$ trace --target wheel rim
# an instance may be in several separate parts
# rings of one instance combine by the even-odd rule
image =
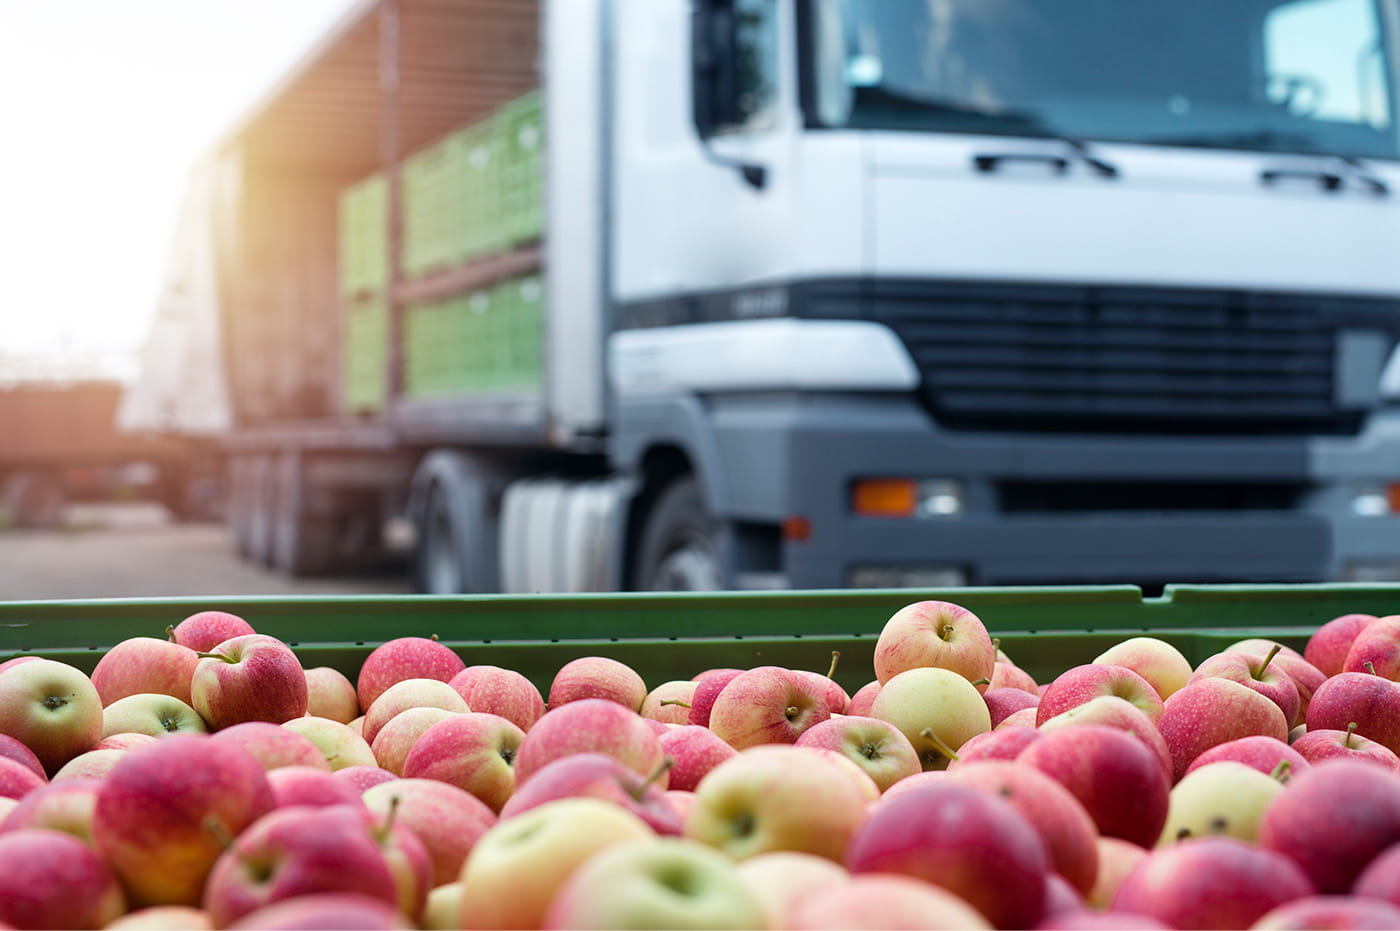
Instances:
[[[707,543],[693,540],[684,543],[669,552],[658,564],[653,574],[652,591],[718,591],[722,589],[722,568],[715,552]]]

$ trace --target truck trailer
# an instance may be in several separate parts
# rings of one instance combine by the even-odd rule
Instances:
[[[886,587],[1098,583],[1378,581],[1400,577],[1400,6],[1395,0],[1233,0],[1229,3],[1006,0],[367,0],[354,9],[200,162],[152,345],[151,372],[177,358],[189,377],[139,382],[127,401],[128,422],[158,408],[180,430],[171,395],[205,399],[189,417],[221,443],[229,466],[231,535],[245,556],[294,574],[334,571],[398,546],[425,592]]]

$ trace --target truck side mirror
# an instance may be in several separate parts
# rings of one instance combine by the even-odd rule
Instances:
[[[738,122],[735,16],[732,0],[696,0],[692,15],[692,44],[693,118],[701,138],[711,136],[720,128]]]

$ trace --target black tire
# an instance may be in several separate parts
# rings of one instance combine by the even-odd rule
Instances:
[[[441,484],[435,483],[428,493],[419,533],[415,555],[415,572],[418,592],[429,594],[452,594],[465,592],[468,584],[463,571],[463,546],[459,540],[461,533],[454,518],[445,490]]]
[[[415,477],[415,503],[409,504],[418,536],[414,553],[414,575],[418,592],[430,594],[487,593],[500,592],[498,506],[494,505],[507,481],[506,474],[488,462],[453,451],[440,451],[430,454]]]
[[[694,476],[686,475],[673,481],[664,488],[654,501],[647,517],[637,553],[634,588],[646,591],[711,591],[724,589],[724,572],[715,521],[707,512],[700,486]]]

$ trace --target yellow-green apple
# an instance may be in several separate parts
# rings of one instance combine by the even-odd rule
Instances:
[[[207,874],[224,848],[227,836],[234,836],[274,807],[273,793],[259,762],[238,745],[215,743],[209,735],[176,734],[126,752],[104,779],[93,814],[93,843],[119,877],[135,905],[198,904]]]
[[[782,667],[764,666],[748,670],[734,677],[717,696],[710,710],[709,728],[737,750],[763,744],[792,744],[804,730],[830,718],[830,710],[825,698],[812,681]]]
[[[1349,722],[1347,730],[1321,729],[1308,731],[1296,738],[1290,748],[1311,763],[1333,758],[1349,758],[1373,762],[1392,770],[1400,770],[1400,757],[1383,745],[1355,732],[1355,722]]]
[[[997,660],[994,665],[994,670],[988,685],[988,690],[1007,688],[1020,690],[1038,698],[1040,693],[1040,686],[1028,672],[1013,664]]]
[[[533,774],[530,780],[516,789],[500,810],[501,819],[513,817],[524,811],[561,798],[588,796],[609,801],[634,813],[658,834],[677,835],[681,833],[682,823],[673,806],[655,781],[665,770],[660,770],[651,776],[643,776],[613,757],[604,754],[588,752],[569,755],[552,761]]]
[[[956,751],[956,758],[947,765],[949,770],[984,760],[1014,760],[1028,744],[1040,738],[1042,734],[1039,729],[1028,725],[1012,725],[1005,727],[998,727],[970,738]]]
[[[186,906],[152,906],[128,912],[104,927],[103,931],[213,931],[213,925],[207,913],[202,909]]]
[[[435,707],[411,707],[395,715],[377,733],[370,745],[377,763],[381,767],[401,776],[406,759],[419,738],[433,725],[465,712],[457,712]]]
[[[755,927],[792,928],[792,912],[799,903],[825,889],[847,882],[850,876],[844,867],[826,858],[795,851],[775,851],[746,859],[738,864],[738,874],[763,909],[765,920]]]
[[[860,767],[881,792],[904,777],[920,772],[922,768],[918,753],[905,735],[891,723],[873,717],[840,715],[807,729],[796,741],[796,745],[823,748],[841,753]]]
[[[346,782],[357,789],[357,793],[362,793],[370,787],[402,778],[398,775],[375,765],[353,765],[332,771],[333,776]]]
[[[934,884],[902,875],[870,873],[853,876],[845,881],[818,889],[794,904],[786,924],[773,926],[808,931],[909,928],[936,929],[989,929],[993,927],[982,914],[965,900]]]
[[[19,763],[29,769],[42,778],[46,775],[42,764],[34,752],[19,740],[6,734],[0,733],[0,758],[8,759]]]
[[[1070,668],[1042,688],[1037,713],[1037,726],[1054,716],[1102,696],[1113,696],[1126,700],[1144,712],[1153,723],[1159,722],[1163,711],[1164,703],[1151,684],[1143,677],[1128,667],[1109,663],[1089,663]]]
[[[1148,915],[1174,927],[1207,929],[1248,928],[1276,906],[1313,894],[1315,888],[1301,869],[1286,856],[1231,837],[1198,837],[1152,850],[1121,883],[1112,903],[1113,910]]]
[[[242,831],[212,867],[203,892],[202,904],[216,927],[223,927],[264,905],[311,893],[336,891],[355,892],[398,906],[398,888],[378,844],[371,837],[365,822],[351,806],[277,808]]]
[[[94,745],[92,749],[113,749],[126,750],[152,743],[160,738],[148,734],[131,732],[120,732],[102,738]]]
[[[111,748],[99,750],[90,750],[76,756],[67,762],[53,774],[52,781],[64,781],[72,779],[99,779],[105,776],[111,769],[128,751]]]
[[[187,702],[169,694],[152,692],[127,695],[108,704],[103,710],[103,725],[101,737],[105,738],[124,733],[137,733],[159,738],[174,733],[205,733],[208,729],[205,722]]]
[[[25,765],[8,758],[0,758],[0,797],[7,798],[21,799],[37,788],[44,785],[48,780]]]
[[[283,808],[295,805],[312,806],[326,806],[336,804],[362,805],[361,791],[346,780],[339,778],[327,768],[287,764],[267,771],[267,778],[273,790],[275,807]]]
[[[344,673],[334,667],[316,666],[305,670],[308,689],[308,701],[307,714],[347,723],[361,714],[355,686]]]
[[[1357,634],[1348,651],[1343,666],[1343,672],[1370,672],[1391,680],[1400,679],[1400,615],[1389,615],[1380,617],[1368,624]]]
[[[191,679],[191,704],[213,732],[244,721],[266,721],[275,724],[306,715],[308,696],[305,674],[295,653],[285,642],[267,635],[251,634],[224,641],[201,656]]]
[[[1209,764],[1190,771],[1171,789],[1168,817],[1158,842],[1160,846],[1202,836],[1228,836],[1252,843],[1256,840],[1263,812],[1285,786],[1281,781],[1242,763],[1227,760]]]
[[[1207,677],[1192,682],[1175,693],[1166,701],[1158,727],[1171,753],[1173,764],[1173,781],[1179,780],[1196,757],[1210,748],[1245,736],[1260,735],[1287,741],[1290,724],[1276,703],[1248,686],[1220,677]]]
[[[97,792],[101,785],[100,779],[72,779],[40,785],[22,798],[14,808],[0,820],[0,833],[29,828],[42,828],[61,831],[70,834],[91,845],[92,841],[92,820]]]
[[[582,797],[551,802],[497,823],[480,836],[462,867],[459,929],[532,929],[540,927],[550,903],[569,875],[589,858],[610,845],[655,835],[636,815],[601,799]]]
[[[255,629],[242,617],[228,612],[209,610],[194,613],[165,630],[170,641],[198,652],[208,652],[220,643],[233,638],[256,633]]]
[[[1400,840],[1400,774],[1369,762],[1341,759],[1321,762],[1295,777],[1264,813],[1258,836],[1259,846],[1280,852],[1300,865],[1321,894],[1336,894],[1348,892],[1361,872],[1377,855]]]
[[[356,929],[360,931],[413,931],[419,925],[396,908],[380,899],[360,893],[333,892],[304,895],[270,904],[247,914],[227,927],[227,931],[304,931],[311,928]]]
[[[1144,743],[1123,730],[1099,724],[1084,724],[1054,729],[1028,745],[1014,761],[1019,765],[1035,767],[1059,782],[1086,808],[1101,834],[1125,838],[1146,847],[1156,843],[1168,813],[1170,782],[1155,754]]]
[[[878,801],[881,795],[881,791],[872,778],[862,767],[840,751],[828,748],[807,746],[802,748],[821,755],[845,773],[870,804]]]
[[[49,659],[36,658],[0,671],[0,732],[18,740],[32,751],[50,775],[75,756],[87,750],[102,737],[102,701],[94,685],[83,671],[69,664]]]
[[[1372,622],[1378,619],[1376,615],[1361,613],[1349,613],[1335,617],[1321,625],[1308,639],[1305,645],[1303,655],[1308,662],[1328,676],[1343,672],[1347,654],[1359,633]]]
[[[497,814],[478,799],[458,787],[432,779],[403,778],[374,785],[362,793],[363,803],[369,810],[408,828],[421,840],[429,856],[434,886],[460,878],[462,864],[481,837],[498,822]]]
[[[847,705],[846,714],[857,716],[870,716],[870,711],[876,696],[880,690],[882,684],[877,680],[871,680],[856,690]]]
[[[1050,868],[1049,854],[1038,832],[1011,803],[979,788],[953,783],[951,774],[944,780],[881,801],[851,840],[845,855],[845,865],[853,874],[892,873],[914,877],[942,888],[972,905],[988,922],[999,928],[1033,928],[1044,912],[1046,876]]]
[[[448,682],[465,668],[465,663],[457,653],[434,637],[405,636],[390,640],[374,648],[365,658],[357,675],[356,685],[360,708],[368,709],[385,689],[399,681],[412,678],[430,678]]]
[[[991,681],[997,650],[983,622],[972,611],[953,603],[929,600],[914,603],[897,610],[883,625],[874,649],[874,669],[878,680],[884,684],[900,673],[916,668],[935,667],[954,671],[983,691]]]
[[[313,767],[329,771],[331,767],[325,756],[311,739],[290,729],[264,721],[249,721],[227,727],[211,735],[215,741],[235,743],[247,750],[267,771],[286,766]]]
[[[941,667],[917,667],[900,673],[885,681],[871,709],[871,716],[889,722],[902,732],[918,753],[924,770],[945,768],[958,749],[972,737],[991,730],[990,713],[980,691],[960,673]]]
[[[1039,730],[1043,733],[1066,727],[1089,723],[1106,725],[1126,731],[1139,739],[1151,749],[1160,762],[1169,780],[1173,777],[1173,759],[1164,737],[1144,712],[1130,702],[1115,696],[1100,696],[1052,717],[1041,724]]]
[[[1194,671],[1191,663],[1175,645],[1156,637],[1145,636],[1130,638],[1117,642],[1099,655],[1091,662],[1113,664],[1127,667],[1137,673],[1151,685],[1162,700],[1185,685]]]
[[[1039,696],[1019,687],[1007,686],[990,687],[982,694],[989,711],[991,723],[993,728],[1015,712],[1030,708],[1037,708],[1039,704]]]
[[[1065,787],[1048,775],[1034,768],[1010,761],[989,760],[948,770],[948,783],[970,786],[1008,801],[1036,830],[1045,844],[1052,869],[1067,880],[1081,899],[1092,891],[1098,873],[1097,827],[1087,810]]]
[[[378,733],[388,721],[401,712],[409,709],[432,707],[458,713],[466,713],[472,710],[458,692],[445,682],[429,678],[411,678],[397,682],[382,692],[372,705],[367,708],[361,734],[372,746]]]
[[[678,837],[656,837],[618,843],[587,859],[564,881],[551,903],[541,927],[549,929],[588,928],[675,928],[750,929],[763,927],[765,918],[761,904],[738,875],[734,860],[698,842]]]
[[[722,667],[708,670],[695,677],[698,686],[693,694],[687,723],[708,727],[710,714],[715,700],[732,679],[745,670],[737,668]]]
[[[430,891],[421,924],[424,931],[452,931],[458,927],[458,916],[460,912],[461,888],[460,879],[436,887]]]
[[[489,664],[469,665],[448,681],[474,711],[499,715],[509,720],[523,731],[527,731],[544,713],[546,708],[543,696],[534,683],[520,672]]]
[[[1090,909],[1102,912],[1109,910],[1118,888],[1126,877],[1148,853],[1145,847],[1120,838],[1099,835],[1096,840],[1099,868],[1094,888],[1085,899]]]
[[[1278,906],[1253,923],[1252,931],[1293,931],[1297,929],[1356,929],[1400,927],[1400,907],[1382,900],[1355,895],[1313,895]]]
[[[1353,722],[1357,733],[1381,744],[1400,755],[1400,684],[1380,676],[1357,672],[1344,672],[1328,678],[1314,693],[1308,709],[1306,722],[1307,730],[1347,730]]]
[[[614,701],[633,711],[638,711],[649,691],[641,675],[628,665],[612,658],[600,656],[584,656],[570,661],[560,668],[552,679],[547,698],[547,707],[553,709],[579,699],[601,699]]]
[[[1211,677],[1224,678],[1244,685],[1262,694],[1279,706],[1289,727],[1299,722],[1300,698],[1298,687],[1294,680],[1279,668],[1271,666],[1278,648],[1276,646],[1260,660],[1241,652],[1223,651],[1208,657],[1199,664],[1190,681]]]
[[[496,813],[515,790],[514,760],[526,732],[503,716],[481,712],[471,712],[445,718],[431,725],[419,735],[404,760],[402,772],[403,777],[434,779],[454,785],[481,800]]]
[[[740,860],[771,851],[791,850],[809,853],[840,861],[849,839],[864,821],[868,797],[848,774],[816,749],[786,745],[766,745],[749,748],[714,768],[697,787],[695,800],[684,824],[684,835],[722,850]]]
[[[720,763],[736,755],[738,751],[705,727],[700,725],[688,724],[659,735],[659,741],[665,756],[674,760],[674,764],[668,773],[668,788],[679,790],[693,790],[707,773]]]
[[[378,766],[369,743],[347,725],[328,719],[309,715],[283,722],[280,726],[305,737],[315,744],[327,761],[333,771],[352,766]]]
[[[640,706],[639,711],[644,717],[666,723],[687,724],[689,720],[690,703],[698,683],[692,680],[671,680],[659,684],[647,693]]]
[[[191,679],[199,658],[195,650],[174,642],[150,637],[134,637],[121,641],[104,652],[95,665],[90,677],[105,706],[127,696],[142,693],[159,693],[173,696],[188,704],[191,699]]]
[[[100,928],[117,918],[126,911],[126,901],[118,881],[102,858],[85,843],[68,833],[40,828],[25,828],[0,834],[0,922],[12,928],[56,929]]]
[[[1220,744],[1199,754],[1187,768],[1186,773],[1213,762],[1228,761],[1243,763],[1267,775],[1276,775],[1284,783],[1310,766],[1309,761],[1291,745],[1274,737],[1255,735],[1240,738]]]
[[[521,786],[537,771],[552,760],[574,753],[599,752],[614,756],[639,773],[651,774],[664,758],[659,737],[639,714],[611,700],[584,698],[548,710],[526,734],[515,757],[516,784]]]

